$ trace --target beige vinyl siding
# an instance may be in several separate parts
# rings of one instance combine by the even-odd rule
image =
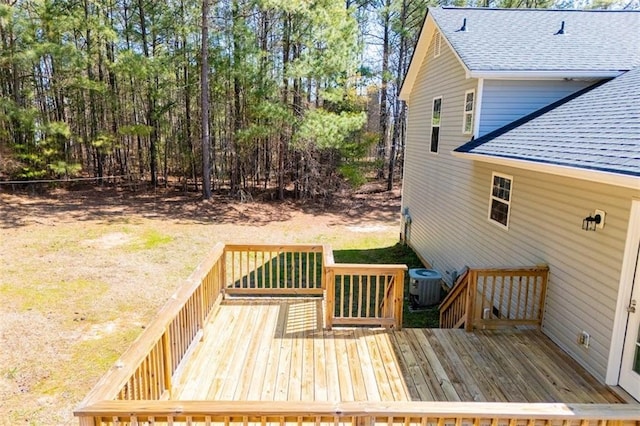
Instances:
[[[442,189],[453,183],[464,189],[469,175],[465,169],[456,170],[459,163],[451,154],[452,150],[470,139],[471,136],[462,134],[462,126],[465,91],[472,89],[477,90],[477,79],[465,79],[465,71],[447,44],[443,39],[440,57],[433,58],[433,44],[429,47],[422,67],[418,74],[412,95],[409,101],[407,135],[407,150],[405,154],[405,173],[403,189],[403,205],[408,208],[413,220],[410,233],[411,243],[416,246],[423,257],[433,265],[441,265],[438,255],[427,249],[426,241],[441,241],[448,237],[437,228],[429,209],[436,204],[446,212],[451,205],[457,204],[456,195]],[[433,98],[442,96],[442,106],[439,148],[437,154],[429,152],[431,129],[431,117]]]
[[[575,179],[454,158],[450,151],[468,141],[461,129],[464,92],[475,87],[477,81],[465,78],[464,70],[444,42],[441,56],[435,59],[428,53],[409,101],[407,144],[403,193],[403,207],[408,207],[412,220],[409,244],[450,282],[451,273],[466,265],[479,267],[524,266],[547,263],[551,271],[544,316],[543,329],[545,333],[599,379],[604,381],[606,371],[631,200],[637,193],[632,190]],[[510,219],[508,231],[488,220],[489,198],[492,172],[510,175],[513,179]],[[443,107],[439,155],[429,154],[430,118],[433,97],[442,95]],[[606,211],[605,228],[594,232],[581,230],[582,219],[597,208]],[[577,343],[578,333],[584,330],[591,335],[590,347],[586,349]]]

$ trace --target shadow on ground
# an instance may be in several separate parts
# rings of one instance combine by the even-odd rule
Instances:
[[[255,226],[263,226],[269,223],[289,220],[296,213],[330,215],[329,225],[359,225],[369,222],[392,221],[397,219],[400,206],[400,190],[380,191],[343,194],[318,201],[295,202],[291,201],[259,201],[241,202],[229,196],[216,194],[209,200],[203,200],[200,194],[168,189],[159,189],[154,191],[136,192],[120,188],[96,187],[73,190],[54,189],[42,194],[15,193],[5,190],[0,192],[0,228],[10,228],[35,223],[47,224],[53,220],[78,221],[86,220],[111,222],[130,221],[139,218],[182,221],[199,224],[213,223],[222,224],[243,224]]]

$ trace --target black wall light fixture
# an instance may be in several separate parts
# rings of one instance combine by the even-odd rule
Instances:
[[[590,213],[587,217],[583,219],[582,224],[582,229],[586,231],[595,231],[599,228],[603,228],[604,224],[604,220],[605,214],[602,210],[596,210],[593,214]]]

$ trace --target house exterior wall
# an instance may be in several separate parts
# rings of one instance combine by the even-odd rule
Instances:
[[[460,190],[467,184],[470,177],[466,165],[462,164],[450,154],[453,149],[469,140],[470,136],[462,133],[464,98],[465,91],[476,88],[477,79],[465,79],[465,71],[447,44],[443,42],[440,56],[434,59],[433,44],[428,49],[424,59],[430,64],[427,68],[424,62],[417,77],[414,89],[408,103],[407,141],[405,155],[405,171],[403,187],[403,204],[410,209],[409,213],[412,219],[409,237],[425,260],[431,263],[436,262],[442,271],[448,268],[440,254],[426,247],[427,240],[440,247],[448,239],[447,230],[437,226],[432,220],[447,214],[456,215],[456,222],[464,224],[464,213],[448,206],[457,206],[456,193],[445,189],[444,185],[455,184]],[[430,153],[432,99],[442,95],[442,107],[439,154]],[[428,206],[443,210],[437,215],[432,215]],[[464,230],[455,230],[461,232],[464,236]]]
[[[484,80],[479,132],[479,137],[484,135],[554,102],[595,83],[594,81],[536,80]]]
[[[444,42],[441,55],[436,59],[430,46],[409,101],[403,203],[412,219],[409,243],[423,259],[443,274],[443,278],[450,283],[452,274],[467,265],[476,267],[525,266],[547,263],[551,270],[542,330],[600,380],[605,378],[627,227],[633,190],[612,186],[458,158],[451,155],[451,151],[468,140],[470,136],[462,134],[463,100],[465,90],[474,89],[478,81],[465,78],[464,69]],[[489,199],[492,171],[513,177],[509,229],[504,229],[488,220]],[[433,97],[443,96],[439,154],[429,153],[431,111]],[[606,211],[605,228],[592,233],[581,230],[582,219],[595,209]],[[577,343],[578,334],[584,330],[591,335],[590,348],[585,348]]]

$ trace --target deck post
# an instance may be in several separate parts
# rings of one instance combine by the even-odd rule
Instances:
[[[334,312],[335,306],[335,282],[334,273],[333,269],[329,267],[325,267],[326,296],[325,309],[325,327],[328,331],[332,329]]]
[[[82,426],[96,426],[95,419],[93,416],[82,416],[80,417],[79,418],[79,425]]]
[[[477,271],[473,270],[469,270],[469,280],[467,286],[467,299],[466,310],[465,331],[469,332],[473,331],[474,324],[475,318],[475,301],[477,289]]]
[[[226,286],[227,272],[226,273],[227,254],[226,245],[222,253],[220,264],[219,279],[220,292],[223,301],[225,298],[226,290]]]
[[[394,281],[395,279],[394,298],[394,311],[395,327],[398,331],[402,329],[403,313],[404,285],[404,270],[400,270],[395,274]]]
[[[541,327],[544,313],[544,306],[546,299],[546,292],[548,283],[549,269],[548,265],[543,265],[542,269],[546,272],[541,276],[541,286],[542,284],[540,295],[538,310],[538,322],[537,327],[540,331]]]

